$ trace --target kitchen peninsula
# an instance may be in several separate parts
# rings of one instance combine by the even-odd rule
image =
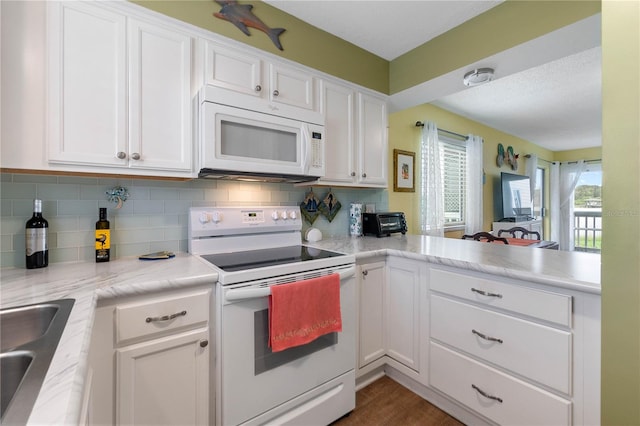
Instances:
[[[395,337],[383,331],[387,338],[381,354],[366,365],[359,362],[359,380],[373,379],[381,370],[464,421],[490,419],[499,423],[509,423],[508,418],[477,410],[466,398],[466,391],[481,395],[469,386],[460,386],[461,394],[446,387],[446,382],[457,383],[458,377],[442,377],[438,372],[480,371],[496,383],[505,383],[509,390],[505,405],[524,394],[524,404],[544,404],[546,413],[567,424],[589,424],[599,422],[600,314],[600,263],[597,255],[472,243],[459,240],[407,235],[383,238],[367,237],[347,237],[323,240],[311,246],[356,255],[360,277],[372,278],[375,273],[363,274],[368,264],[382,263],[389,285],[384,287],[385,314],[380,316],[395,327],[410,323],[410,340],[397,340],[408,333],[395,330]],[[216,274],[200,260],[187,254],[180,254],[173,260],[143,263],[135,258],[119,259],[103,266],[90,263],[55,264],[43,270],[2,269],[2,308],[68,297],[76,298],[76,303],[30,419],[30,424],[75,424],[80,415],[86,373],[96,305],[99,301],[203,286],[216,281]],[[563,359],[537,360],[530,369],[515,358],[492,359],[449,338],[456,339],[455,329],[443,330],[442,326],[458,320],[438,322],[434,315],[448,312],[464,312],[460,317],[477,319],[478,329],[496,319],[507,322],[505,333],[515,333],[504,339],[506,348],[525,326],[525,333],[537,333],[533,342],[553,354],[559,353]],[[486,291],[488,287],[506,296],[494,303],[490,295],[469,296],[458,291],[469,277],[478,291]],[[524,302],[509,302],[511,293]],[[484,401],[484,406],[502,405],[496,402]],[[361,307],[366,295],[358,292]],[[360,338],[366,325],[360,320]],[[477,386],[490,397],[495,388],[488,391]],[[546,338],[558,343],[547,347]],[[550,376],[541,371],[548,368],[554,374]],[[393,309],[405,302],[411,306]],[[418,281],[413,282],[406,277],[417,277]],[[483,339],[468,331],[474,339]],[[487,347],[501,344],[487,342]]]

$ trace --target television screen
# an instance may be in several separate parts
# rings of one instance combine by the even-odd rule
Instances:
[[[530,180],[528,176],[519,175],[501,172],[501,184],[503,219],[515,219],[527,220],[532,216],[533,208],[530,187]]]

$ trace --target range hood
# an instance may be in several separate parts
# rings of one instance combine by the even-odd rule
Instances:
[[[303,183],[315,181],[319,178],[316,176],[294,175],[284,174],[249,172],[204,168],[200,170],[198,177],[200,178],[254,182],[287,183]]]

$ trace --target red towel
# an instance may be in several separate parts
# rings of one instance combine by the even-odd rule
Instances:
[[[518,246],[528,246],[540,242],[540,240],[523,239],[515,238],[507,238],[509,245]]]
[[[327,333],[342,331],[342,325],[340,307],[340,274],[332,274],[327,276],[286,284],[272,286],[269,301],[269,345],[274,353],[288,348],[306,344]]]

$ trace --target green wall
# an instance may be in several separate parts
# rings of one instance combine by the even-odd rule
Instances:
[[[640,172],[640,1],[604,1],[602,10],[603,122],[603,219],[602,266],[602,425],[640,425]]]
[[[285,28],[286,30],[280,37],[284,51],[278,50],[264,32],[250,28],[251,36],[247,36],[231,23],[213,16],[214,12],[220,11],[221,7],[213,1],[187,0],[156,1],[151,0],[131,0],[132,2],[166,15],[252,46],[268,52],[386,94],[389,93],[389,62],[335,36],[310,25],[261,1],[250,1],[244,0],[239,3],[254,5],[253,13],[270,28]]]

